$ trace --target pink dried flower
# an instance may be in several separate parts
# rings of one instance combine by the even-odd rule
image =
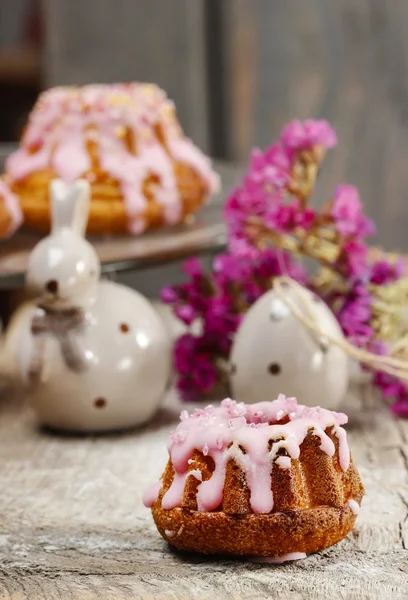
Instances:
[[[200,278],[203,274],[203,269],[201,264],[198,258],[193,257],[184,262],[182,266],[182,271],[186,274],[193,278]]]
[[[281,173],[289,174],[291,169],[293,157],[292,153],[286,148],[279,143],[272,143],[264,152],[265,161],[269,164],[273,165],[280,170]]]
[[[192,334],[185,334],[180,336],[176,342],[174,348],[174,358],[176,370],[181,374],[188,375],[191,371],[192,365],[197,348],[197,340]]]
[[[287,183],[289,178],[290,160],[286,152],[279,148],[279,153],[275,147],[274,149],[270,148],[269,151],[263,152],[259,149],[254,149],[251,154],[248,172],[244,180],[244,188],[249,189],[251,185],[256,186],[261,183],[264,187],[271,186],[278,189],[283,187]],[[253,186],[252,191],[257,190]]]
[[[256,259],[259,255],[259,250],[252,244],[248,240],[241,236],[236,236],[234,235],[229,237],[228,242],[228,249],[230,253],[238,258],[251,259]]]
[[[341,250],[332,260],[330,267],[345,279],[345,288],[328,293],[324,300],[334,310],[345,335],[355,344],[380,354],[387,353],[387,348],[375,339],[372,325],[372,299],[366,284],[385,285],[399,279],[405,270],[404,261],[391,262],[385,258],[371,263],[365,238],[374,232],[374,224],[364,215],[358,192],[354,186],[344,185],[336,187],[329,213],[318,214],[307,205],[316,169],[309,171],[305,167],[313,161],[317,167],[325,154],[321,149],[333,147],[337,141],[335,133],[327,121],[304,121],[294,121],[284,128],[279,141],[269,146],[265,151],[254,149],[251,155],[248,171],[240,184],[229,195],[225,204],[224,215],[228,233],[228,253],[215,259],[211,273],[207,276],[198,259],[189,259],[182,269],[189,279],[185,283],[162,290],[162,300],[171,305],[178,318],[188,325],[197,319],[201,321],[201,332],[196,335],[188,334],[180,337],[174,348],[174,360],[178,376],[178,389],[184,399],[192,399],[199,394],[210,392],[224,375],[220,366],[228,361],[234,335],[247,309],[273,285],[273,278],[278,275],[289,275],[305,285],[311,284],[302,265],[281,249],[269,248],[260,250],[258,244],[275,240],[274,236],[268,237],[268,229],[285,240],[300,244],[300,248],[307,248],[308,234],[319,235],[319,227],[330,229],[328,239],[341,244]],[[408,390],[405,383],[381,373],[374,373],[374,382],[386,395],[396,398],[395,413],[407,417]],[[239,405],[228,400],[231,419],[245,416]],[[204,411],[203,416],[210,419],[210,413]]]
[[[401,257],[393,264],[388,260],[384,259],[377,261],[372,265],[371,270],[371,274],[370,281],[375,284],[380,285],[388,284],[397,280],[402,276],[405,270],[405,260]]]
[[[366,237],[375,233],[375,227],[372,221],[365,217],[362,213],[362,207],[359,194],[357,188],[351,185],[340,185],[336,187],[334,198],[332,205],[331,214],[335,221],[338,232],[343,236],[357,235],[361,237]]]
[[[346,243],[343,247],[343,253],[345,265],[344,269],[345,271],[345,275],[353,279],[361,278],[367,276],[368,272],[368,248],[364,243],[356,239]]]
[[[295,214],[294,221],[295,225],[307,231],[310,229],[314,222],[316,217],[316,214],[314,210],[307,207],[303,211],[298,209]]]
[[[196,364],[192,373],[192,377],[193,381],[197,388],[204,392],[208,392],[212,389],[215,384],[217,380],[217,373],[209,358],[204,357],[195,357],[200,360]]]
[[[396,397],[406,394],[405,384],[396,378],[386,373],[377,371],[374,375],[373,379],[373,383],[377,386],[381,388],[383,395],[388,398]]]
[[[192,401],[198,397],[202,392],[194,383],[190,377],[186,376],[180,375],[177,381],[177,389],[184,401]]]
[[[177,291],[174,287],[166,286],[168,287],[164,287],[161,291],[160,296],[161,301],[165,304],[173,304],[179,300],[179,295]]]
[[[175,309],[175,313],[177,317],[187,325],[191,325],[195,319],[197,315],[196,312],[192,306],[188,305],[180,305],[182,306],[177,306]]]
[[[284,127],[281,133],[280,138],[281,143],[286,147],[293,150],[301,150],[315,146],[322,146],[328,149],[334,147],[337,143],[337,137],[335,132],[329,123],[323,120],[309,120],[302,122],[295,120]]]
[[[296,208],[291,204],[286,205],[281,201],[277,201],[272,204],[265,214],[264,219],[265,225],[272,230],[278,232],[283,232],[292,228],[293,226],[296,212]]]

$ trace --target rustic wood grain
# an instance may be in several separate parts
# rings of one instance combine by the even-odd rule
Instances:
[[[208,123],[206,85],[206,62],[203,22],[203,0],[173,0],[164,2],[160,0],[97,0],[84,0],[68,3],[63,0],[42,0],[46,26],[44,70],[45,86],[73,84],[82,85],[90,82],[109,83],[120,81],[144,81],[156,83],[165,89],[176,104],[178,115],[186,131],[204,150],[208,150]]]
[[[348,429],[351,448],[366,488],[366,496],[354,530],[340,545],[295,563],[276,566],[173,552],[157,533],[148,510],[141,503],[142,491],[159,476],[166,460],[166,438],[178,415],[181,406],[173,391],[169,392],[164,405],[152,424],[126,433],[97,437],[58,435],[38,428],[34,415],[16,396],[3,396],[0,402],[0,598],[5,600],[108,599],[178,600],[197,599],[254,600],[275,599],[316,600],[326,598],[385,600],[406,600],[408,587],[408,422],[393,419],[383,401],[369,387],[351,390],[345,406],[351,417]]]
[[[224,108],[223,112],[227,127],[228,137],[226,145],[227,157],[231,160],[246,160],[251,140],[258,125],[254,112],[255,100],[256,65],[257,61],[256,49],[258,32],[255,16],[254,4],[245,0],[226,0],[219,4],[219,15],[223,23],[223,33],[221,44],[224,54],[225,69],[223,82],[224,88]]]
[[[294,118],[326,118],[334,124],[339,136],[339,146],[329,153],[322,170],[317,197],[319,203],[328,198],[336,184],[346,182],[357,185],[367,211],[378,225],[378,236],[373,240],[391,249],[408,251],[406,196],[408,187],[408,170],[406,166],[408,150],[408,39],[405,32],[408,26],[408,3],[403,0],[384,2],[377,0],[337,0],[331,3],[324,0],[286,0],[254,0],[246,3],[241,0],[228,0],[232,15],[224,39],[224,52],[227,56],[242,41],[242,22],[235,15],[241,4],[245,4],[245,39],[254,39],[255,47],[246,53],[245,59],[237,61],[237,68],[227,74],[225,81],[231,124],[228,134],[230,153],[236,160],[245,160],[252,145],[266,146],[277,136],[283,124]],[[244,94],[237,92],[241,81],[248,81],[248,87]]]

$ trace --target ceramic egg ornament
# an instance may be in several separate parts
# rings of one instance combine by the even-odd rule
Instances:
[[[163,323],[151,304],[139,293],[119,284],[99,280],[100,262],[92,245],[84,239],[89,207],[89,184],[81,179],[70,187],[58,179],[51,182],[52,232],[33,249],[29,259],[26,278],[28,288],[36,293],[39,299],[27,307],[14,325],[9,342],[13,347],[20,377],[29,393],[32,404],[42,423],[60,430],[92,432],[115,430],[138,425],[148,420],[155,412],[164,394],[169,378],[171,359],[169,339]]]
[[[295,288],[287,285],[284,289],[286,297],[311,319],[325,335],[319,336],[310,330],[292,313],[288,304],[284,302],[275,290],[265,293],[247,312],[235,336],[230,358],[230,380],[233,396],[236,400],[251,403],[271,400],[283,392],[288,396],[295,396],[301,404],[313,406],[317,405],[335,410],[339,405],[348,387],[348,357],[342,348],[330,342],[328,338],[345,340],[337,320],[329,308],[320,298],[298,284]]]

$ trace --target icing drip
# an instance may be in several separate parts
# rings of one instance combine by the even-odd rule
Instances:
[[[11,218],[11,223],[6,235],[7,236],[11,235],[22,223],[22,215],[19,203],[17,198],[11,191],[4,181],[0,179],[0,197],[3,201],[6,208]]]
[[[198,172],[202,174],[205,179],[209,182],[210,188],[214,193],[220,188],[220,177],[212,170],[209,158],[199,151],[197,147],[187,138],[176,137],[168,140],[169,148],[174,157],[179,161],[188,164]]]
[[[360,508],[359,504],[355,500],[351,499],[349,500],[348,500],[347,504],[354,515],[358,515],[360,510]]]
[[[347,435],[344,429],[340,427],[335,427],[334,432],[336,436],[339,440],[339,460],[340,466],[343,471],[347,471],[350,463],[350,452],[348,446],[347,439]]]
[[[173,530],[171,530],[165,529],[165,535],[170,538],[175,536],[176,534],[177,533]]]
[[[281,394],[276,401],[247,405],[226,398],[217,409],[211,405],[203,409],[197,409],[189,416],[186,410],[181,413],[181,421],[175,431],[171,432],[168,448],[175,474],[172,484],[162,498],[162,507],[169,510],[181,506],[184,486],[192,456],[195,449],[212,458],[215,467],[210,479],[199,483],[197,491],[197,506],[199,511],[209,511],[217,509],[221,505],[227,464],[232,458],[244,471],[250,494],[250,504],[254,513],[270,513],[273,508],[273,497],[271,487],[271,474],[273,463],[284,469],[290,468],[291,460],[300,457],[300,446],[310,431],[319,438],[321,450],[330,456],[335,454],[335,445],[325,430],[330,429],[339,438],[339,458],[341,469],[348,470],[350,457],[345,430],[340,426],[347,422],[346,415],[317,407],[312,408],[299,405],[295,398],[286,398]],[[189,472],[197,477],[197,470]]]
[[[143,192],[144,181],[151,175],[159,179],[153,190],[156,200],[162,206],[165,222],[171,225],[180,221],[182,208],[173,167],[173,161],[183,162],[193,168],[202,181],[207,194],[212,194],[219,189],[219,178],[213,171],[209,160],[182,132],[176,119],[174,105],[160,88],[149,84],[131,83],[107,85],[88,85],[81,88],[69,87],[52,88],[41,95],[31,114],[19,149],[9,157],[5,166],[12,181],[18,181],[37,171],[51,168],[65,181],[70,182],[82,176],[92,177],[92,167],[87,147],[91,142],[96,148],[101,168],[119,183],[129,218],[129,231],[139,234],[145,227],[146,199]]]
[[[72,183],[77,179],[91,167],[90,160],[85,148],[82,132],[80,130],[72,132],[67,132],[64,144],[58,145],[51,159],[53,169],[58,173],[64,173],[64,178],[68,183]]]
[[[191,476],[193,476],[198,480],[202,482],[202,472],[198,469],[196,469],[189,472],[190,477]]]
[[[157,499],[161,488],[162,482],[160,481],[153,485],[147,490],[143,496],[142,500],[145,506],[149,508],[153,506],[154,503]]]
[[[276,557],[265,557],[259,556],[251,557],[251,562],[263,563],[276,564],[280,564],[285,562],[297,560],[306,558],[308,556],[302,552],[294,552],[289,554]]]
[[[185,480],[188,475],[188,471],[186,470],[180,473],[177,470],[174,475],[173,481],[171,486],[162,499],[162,507],[169,510],[176,507],[181,505],[181,501],[185,485]]]
[[[286,469],[290,468],[291,464],[291,460],[290,457],[284,456],[279,456],[275,461],[281,468]]]

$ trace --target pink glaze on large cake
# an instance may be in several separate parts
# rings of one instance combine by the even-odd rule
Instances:
[[[214,552],[274,556],[282,556],[294,553],[309,553],[330,545],[345,536],[353,525],[363,493],[361,481],[351,459],[344,426],[348,416],[317,407],[312,408],[299,405],[295,398],[286,398],[281,394],[276,401],[247,405],[226,398],[219,407],[208,406],[204,409],[197,409],[191,414],[183,410],[177,428],[171,432],[168,447],[170,459],[161,481],[148,490],[143,499],[146,506],[152,507],[155,520],[160,532],[172,544],[180,548]],[[213,538],[203,533],[208,530],[213,529]],[[291,536],[297,543],[290,543]],[[165,531],[173,531],[170,537]]]
[[[210,161],[183,133],[176,117],[174,104],[158,86],[150,84],[131,83],[106,85],[88,85],[81,87],[56,87],[42,93],[31,114],[19,149],[10,156],[6,164],[7,177],[21,194],[25,188],[18,184],[25,181],[38,185],[50,175],[59,177],[68,182],[84,176],[92,182],[102,174],[106,177],[95,188],[95,195],[105,200],[114,195],[106,176],[119,184],[126,208],[129,230],[137,234],[148,226],[148,200],[144,186],[147,179],[152,176],[157,178],[152,187],[154,198],[162,209],[164,223],[171,224],[181,222],[183,215],[183,205],[174,165],[179,163],[192,169],[207,196],[218,190],[219,184],[218,176],[212,170]],[[36,179],[32,182],[30,177],[35,175]]]

